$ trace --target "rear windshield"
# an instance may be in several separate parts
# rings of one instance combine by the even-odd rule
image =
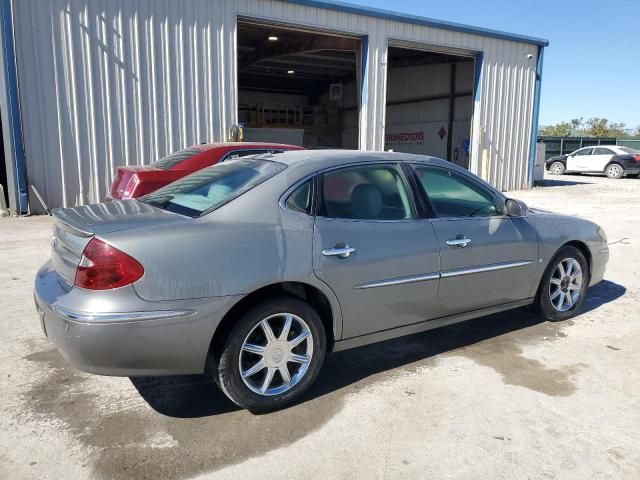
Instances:
[[[158,160],[150,164],[158,169],[165,170],[170,169],[182,161],[187,159],[197,154],[202,152],[201,150],[192,148],[188,148],[173,153]]]
[[[640,154],[640,151],[632,148],[626,147],[618,147],[619,149],[628,154],[630,154],[635,155]]]
[[[276,162],[261,160],[253,158],[243,158],[222,163],[198,171],[145,196],[138,198],[138,200],[156,207],[177,213],[194,217],[203,215],[228,202],[285,169],[285,165]]]

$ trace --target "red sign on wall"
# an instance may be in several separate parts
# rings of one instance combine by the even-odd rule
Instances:
[[[388,133],[385,134],[385,143],[403,143],[422,144],[424,141],[424,131],[406,131],[408,132]]]

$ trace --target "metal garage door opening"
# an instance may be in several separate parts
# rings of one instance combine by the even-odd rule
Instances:
[[[386,113],[385,128],[385,149],[403,152],[425,154],[447,159],[465,168],[469,168],[471,121],[473,112],[474,64],[473,57],[390,46],[388,51]]]
[[[310,148],[347,148],[354,149],[358,147],[359,93],[359,69],[361,50],[361,39],[240,21],[237,34],[238,54],[238,122],[244,125],[244,140],[249,141],[269,141],[295,144]]]

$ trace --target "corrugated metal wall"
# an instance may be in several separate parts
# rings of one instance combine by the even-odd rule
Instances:
[[[232,2],[193,0],[186,2],[143,0],[65,1],[20,0],[14,3],[14,12],[20,95],[29,181],[36,186],[50,206],[73,206],[98,201],[106,194],[116,165],[147,163],[186,145],[223,138],[226,128],[235,121],[235,69],[228,65],[235,65],[235,14]]]
[[[227,127],[236,121],[237,109],[235,43],[236,15],[367,36],[368,55],[359,137],[360,149],[383,149],[384,139],[387,46],[390,39],[454,48],[484,54],[480,95],[475,107],[470,169],[505,191],[526,186],[534,90],[536,45],[273,0],[187,0],[179,2],[167,0],[22,0],[13,2],[21,108],[29,180],[42,193],[49,206],[72,206],[98,201],[105,195],[117,165],[145,163],[192,143],[224,139]]]

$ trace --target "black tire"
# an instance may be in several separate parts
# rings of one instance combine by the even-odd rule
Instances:
[[[588,263],[583,253],[575,247],[568,245],[561,248],[554,256],[549,263],[542,277],[533,306],[535,312],[547,320],[552,321],[562,321],[571,318],[580,308],[584,301],[590,278]],[[581,271],[581,287],[576,301],[570,308],[564,311],[560,311],[553,303],[551,299],[551,280],[560,262],[564,262],[567,259],[574,259],[580,265]]]
[[[326,352],[326,335],[322,321],[317,313],[310,305],[296,298],[280,297],[259,304],[240,317],[229,333],[220,351],[212,353],[215,357],[213,371],[214,379],[223,392],[237,405],[257,413],[279,409],[295,403],[315,381],[323,363]],[[274,335],[278,338],[282,330],[277,329],[280,316],[277,314],[291,314],[302,319],[311,335],[312,354],[306,370],[297,383],[283,393],[267,395],[254,392],[245,382],[240,373],[240,356],[245,339],[250,335],[264,333],[259,326],[262,320],[271,318]],[[273,381],[285,385],[283,378],[278,371],[274,374]],[[291,362],[293,367],[288,363],[284,364],[288,372],[293,368],[300,368],[298,363]],[[266,359],[267,355],[257,354],[256,360]],[[297,335],[293,328],[289,335]],[[250,377],[248,381],[253,383],[254,377]],[[284,328],[284,315],[281,328]],[[264,368],[265,376],[268,369]],[[259,370],[255,375],[261,375]]]
[[[550,173],[554,175],[560,175],[564,174],[566,169],[565,164],[559,161],[556,161],[551,164],[549,168]]]
[[[615,179],[619,179],[623,177],[624,175],[624,170],[622,166],[620,164],[616,163],[612,163],[607,166],[605,170],[605,174],[608,178]]]

